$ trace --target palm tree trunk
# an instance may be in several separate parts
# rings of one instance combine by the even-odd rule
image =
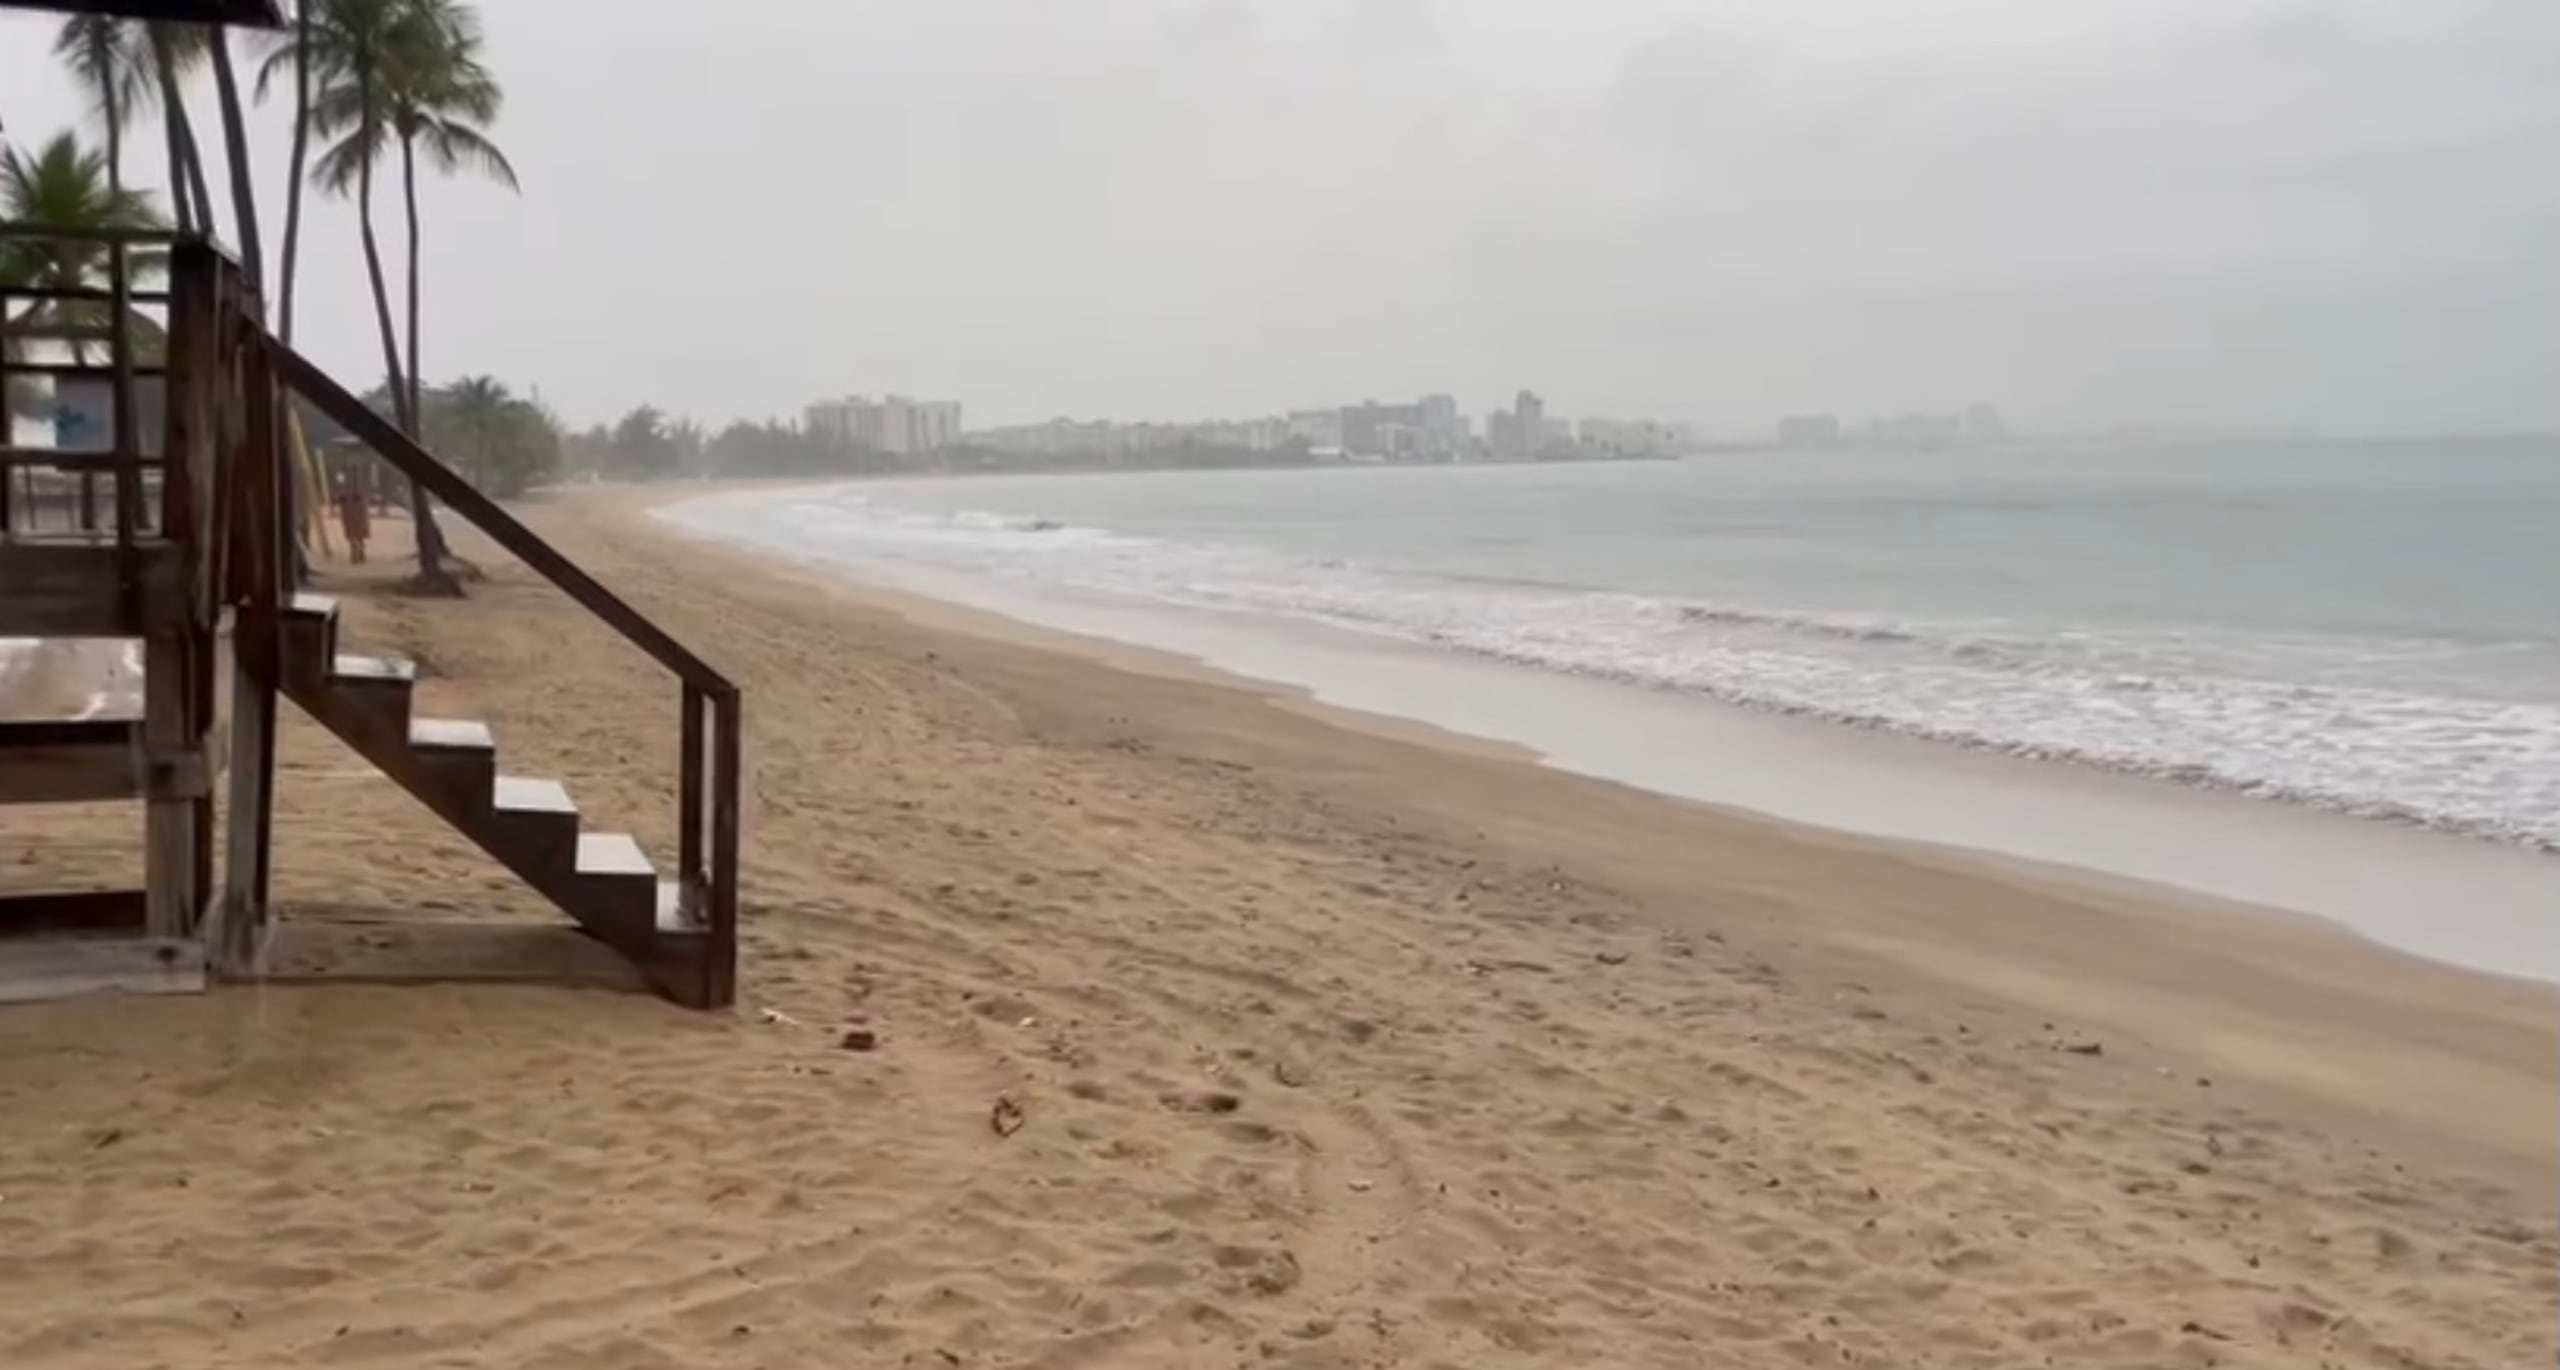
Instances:
[[[229,176],[229,185],[247,289],[262,311],[264,306],[263,250],[243,110],[226,31],[216,27],[208,33]],[[289,476],[280,482],[286,525],[295,531],[289,543],[290,574],[296,586],[308,581],[308,567],[303,546],[304,524],[299,509],[305,502],[300,483]]]
[[[194,201],[196,223],[200,232],[211,235],[215,228],[214,215],[200,147],[193,133],[191,120],[181,104],[173,122],[175,131],[184,148],[184,164],[187,180],[187,189]]]
[[[414,158],[414,135],[404,131],[401,137],[402,170],[407,232],[406,313],[406,343],[411,413],[423,424],[420,336],[420,224]]]
[[[212,67],[214,71],[229,174],[230,189],[245,275],[252,294],[263,296],[263,258],[242,104],[225,31],[216,28],[210,35]]]
[[[301,0],[296,9],[296,42],[295,65],[296,96],[295,119],[289,155],[289,173],[280,267],[280,338],[290,349],[294,336],[296,274],[307,157],[312,83],[309,57],[312,40],[311,9],[316,0]]]
[[[148,40],[153,52],[153,65],[164,111],[170,169],[171,195],[181,231],[211,232],[212,227],[210,201],[199,154],[175,73],[175,59],[168,33],[157,24],[149,26]]]
[[[417,432],[416,418],[398,347],[372,213],[373,159],[370,147],[359,163],[358,196],[361,240],[374,301],[379,336],[386,367],[386,383],[391,394],[396,423],[413,438]],[[459,586],[442,567],[442,546],[425,490],[411,481],[411,507],[420,568],[419,588],[435,593],[459,594]],[[361,78],[367,124],[377,117],[372,109],[372,86],[369,73]]]
[[[123,187],[121,164],[123,139],[121,125],[124,112],[120,107],[116,90],[116,82],[110,79],[100,93],[106,128],[106,148],[110,191],[120,192]]]
[[[187,192],[183,167],[183,142],[178,130],[176,107],[167,99],[166,92],[171,84],[164,76],[163,131],[168,155],[173,223],[179,235],[194,233],[194,205]]]
[[[111,194],[120,193],[123,187],[121,171],[122,137],[121,123],[124,112],[119,105],[116,82],[111,73],[99,92],[105,121],[109,187]],[[84,470],[79,478],[83,529],[94,527],[94,509],[98,476],[95,471]],[[85,362],[85,344],[75,343],[73,347],[75,362]],[[118,433],[117,444],[120,448],[128,436]]]

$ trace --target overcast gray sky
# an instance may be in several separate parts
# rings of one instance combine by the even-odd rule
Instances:
[[[1529,384],[1559,412],[1685,417],[1744,434],[1791,410],[1873,413],[1998,401],[2022,424],[2317,424],[2345,432],[2560,427],[2560,0],[778,0],[484,0],[493,62],[512,99],[498,130],[526,191],[440,184],[427,192],[427,373],[497,372],[585,423],[646,399],[704,418],[793,413],[813,395],[891,390],[964,399],[972,424],[1052,416],[1207,417],[1448,389],[1475,413]],[[334,206],[316,221],[308,262],[305,346],[347,374],[377,372],[352,217]],[[46,52],[53,18],[0,16],[0,118],[23,143],[83,114]],[[283,111],[257,127],[269,225],[280,219]]]

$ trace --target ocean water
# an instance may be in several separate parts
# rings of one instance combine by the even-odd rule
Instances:
[[[1777,453],[1610,465],[1330,469],[911,480],[713,497],[669,510],[679,525],[873,571],[981,578],[1028,592],[1324,623],[1415,645],[1773,711],[2451,831],[2484,841],[2560,851],[2560,438],[1903,453]]]

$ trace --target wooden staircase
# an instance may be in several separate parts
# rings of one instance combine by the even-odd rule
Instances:
[[[284,615],[280,683],[286,696],[369,762],[641,971],[660,992],[681,1003],[705,1007],[713,1001],[711,930],[697,897],[678,881],[665,880],[629,833],[584,831],[577,807],[559,781],[502,774],[491,729],[479,720],[418,717],[415,711],[415,668],[408,661],[343,652],[337,603],[324,595],[297,594]]]
[[[0,804],[136,799],[146,808],[142,888],[0,894],[0,1001],[106,989],[200,990],[208,980],[257,977],[268,969],[276,701],[288,698],[681,1004],[709,1009],[733,1003],[738,938],[742,721],[737,685],[265,328],[262,309],[242,270],[204,238],[141,230],[70,230],[0,223],[0,246],[33,241],[104,254],[104,286],[0,286],[0,313],[21,324],[40,316],[4,308],[10,299],[108,308],[107,366],[33,361],[0,348],[0,383],[21,374],[108,387],[107,451],[0,446],[0,637],[141,639],[142,717],[0,726]],[[295,591],[295,485],[291,433],[294,403],[306,404],[672,676],[675,838],[666,877],[628,834],[584,832],[577,808],[557,781],[501,775],[492,731],[476,721],[416,717],[414,666],[345,651],[335,602]],[[166,291],[132,289],[142,253],[165,263]],[[108,519],[98,518],[91,496],[99,473],[112,477]],[[75,512],[47,520],[42,506],[77,488]],[[228,719],[214,684],[228,641]],[[142,303],[163,311],[166,326],[139,327]],[[136,345],[145,332],[166,342],[149,358]],[[144,390],[156,396],[157,423],[142,420]],[[20,327],[12,341],[65,339]]]

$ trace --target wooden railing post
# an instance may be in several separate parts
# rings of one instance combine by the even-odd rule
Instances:
[[[124,559],[126,593],[135,597],[143,627],[143,740],[146,782],[145,841],[146,930],[156,939],[191,939],[199,936],[210,895],[211,786],[207,750],[208,721],[198,702],[213,669],[210,615],[200,612],[198,549],[184,529],[162,528],[177,550],[172,578],[139,584],[140,436],[134,412],[128,255],[121,241],[110,244],[113,496],[118,555]],[[184,252],[174,256],[162,457],[174,471],[206,458],[214,439],[200,408],[183,402],[214,365],[208,314],[212,293],[209,260]]]
[[[110,243],[110,343],[114,373],[112,385],[112,439],[109,450],[116,454],[114,473],[115,528],[119,547],[125,550],[128,572],[134,563],[133,547],[140,508],[140,455],[133,393],[134,367],[130,321],[131,304],[130,255],[123,239]]]
[[[740,697],[734,686],[724,686],[711,695],[714,710],[713,731],[711,869],[708,915],[712,954],[705,971],[704,1006],[724,1006],[734,1002],[738,924],[742,725]]]
[[[259,323],[245,309],[227,311],[222,342],[227,376],[234,378],[245,424],[233,456],[234,517],[229,530],[238,592],[234,604],[228,846],[222,918],[208,955],[216,972],[237,975],[257,970],[269,921],[276,693],[280,685],[282,601],[290,592],[283,547],[291,535],[283,501],[282,394],[272,357],[259,335]]]
[[[703,862],[706,774],[704,714],[709,702],[702,690],[691,681],[684,681],[681,692],[679,772],[679,840],[678,875],[686,899],[690,901],[707,895],[707,872]]]

